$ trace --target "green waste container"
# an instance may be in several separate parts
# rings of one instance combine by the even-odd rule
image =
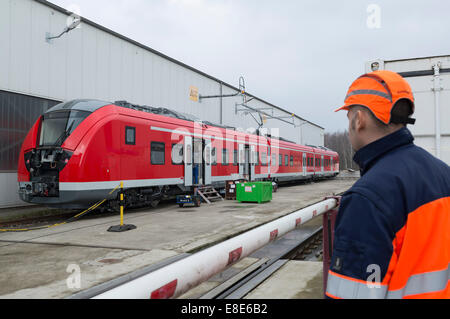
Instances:
[[[239,202],[256,202],[260,203],[267,202],[272,200],[272,194],[273,188],[271,182],[245,182],[247,183],[242,183],[235,185],[237,186],[236,193],[236,200]]]

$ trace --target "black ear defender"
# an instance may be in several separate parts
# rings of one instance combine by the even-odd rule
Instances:
[[[391,115],[391,119],[390,123],[399,124],[409,124],[414,125],[416,121],[416,119],[407,117],[403,117],[395,115]]]
[[[391,118],[390,123],[407,125],[408,124],[414,125],[416,121],[416,119],[410,117],[413,113],[414,106],[414,102],[408,99],[402,98],[395,103],[391,111]]]

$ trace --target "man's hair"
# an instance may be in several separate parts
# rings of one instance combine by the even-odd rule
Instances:
[[[391,117],[396,117],[407,118],[411,116],[413,112],[412,108],[412,104],[409,100],[405,99],[401,99],[397,101],[391,111]],[[378,129],[385,131],[389,130],[389,124],[384,123],[376,117],[368,107],[361,105],[354,105],[349,107],[356,110],[360,110],[367,113],[372,118],[374,123]],[[355,128],[355,121],[353,117],[351,124],[353,129]],[[391,120],[390,124],[393,122]],[[406,126],[406,124],[403,125]]]

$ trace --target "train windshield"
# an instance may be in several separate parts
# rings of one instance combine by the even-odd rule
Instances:
[[[85,111],[73,110],[68,111],[61,111],[51,112],[44,114],[41,126],[39,146],[43,147],[48,146],[61,146],[67,138],[85,118],[91,114],[91,112]]]

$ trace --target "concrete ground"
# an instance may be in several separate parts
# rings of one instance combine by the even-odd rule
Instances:
[[[255,289],[245,296],[244,299],[323,299],[323,269],[322,262],[290,260],[277,271],[273,274]]]
[[[0,298],[63,298],[109,280],[182,253],[191,253],[210,246],[294,211],[320,201],[326,196],[340,193],[348,189],[356,181],[348,179],[336,179],[310,184],[282,187],[274,194],[271,202],[264,204],[238,203],[234,201],[215,202],[211,205],[203,204],[200,208],[192,207],[180,208],[174,205],[163,205],[155,209],[141,209],[125,213],[125,223],[137,225],[137,229],[122,233],[107,232],[108,227],[119,224],[119,217],[108,215],[82,219],[72,223],[52,228],[18,233],[0,233]]]

